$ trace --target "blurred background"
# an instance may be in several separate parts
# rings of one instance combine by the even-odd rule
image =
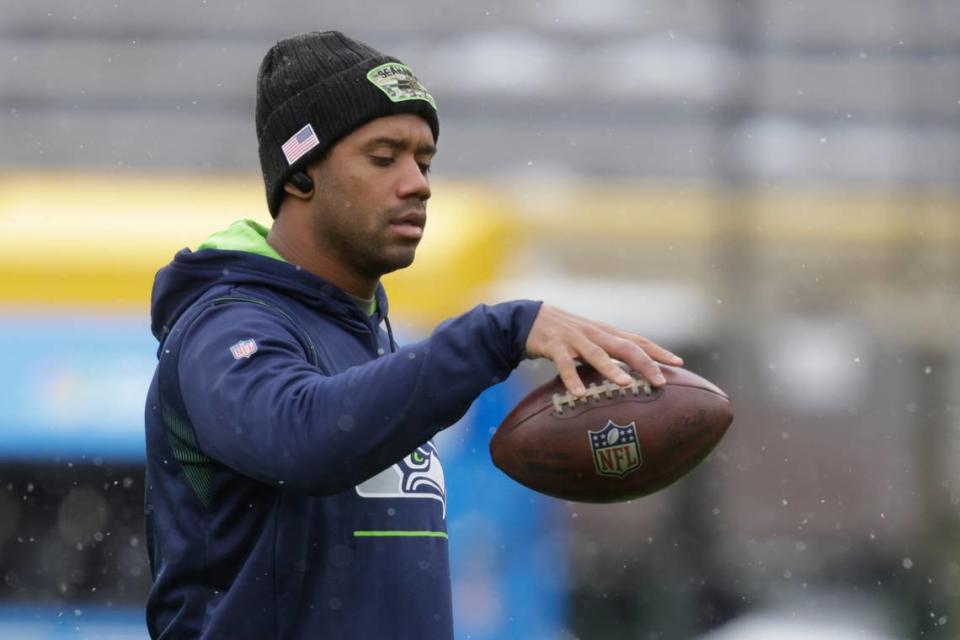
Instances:
[[[436,323],[477,303],[517,297],[540,298],[641,333],[670,348],[732,395],[738,417],[709,460],[671,488],[629,504],[592,506],[541,498],[500,475],[489,462],[486,441],[510,406],[553,369],[531,362],[486,395],[439,443],[447,478],[458,639],[706,640],[956,638],[960,636],[958,281],[960,274],[960,4],[943,0],[609,0],[334,2],[0,0],[0,582],[0,638],[146,638],[142,606],[150,582],[143,541],[143,399],[155,361],[147,310],[153,274],[179,250],[242,217],[268,223],[252,118],[259,59],[274,41],[297,32],[337,28],[412,65],[439,103],[441,129],[429,229],[413,268],[388,278],[394,323],[405,342],[425,336]]]

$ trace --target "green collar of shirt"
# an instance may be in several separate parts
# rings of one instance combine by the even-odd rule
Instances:
[[[214,233],[198,246],[198,250],[209,249],[243,251],[284,262],[288,262],[267,242],[268,229],[254,220],[244,219],[235,222],[225,229]],[[371,317],[377,309],[377,303],[375,297],[369,300],[356,297],[348,294],[353,301]]]

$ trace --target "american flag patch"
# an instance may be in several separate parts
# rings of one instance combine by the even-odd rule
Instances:
[[[282,150],[289,164],[293,164],[306,153],[310,150],[319,145],[319,141],[311,125],[307,124],[282,145]]]
[[[235,360],[243,358],[249,359],[258,349],[258,346],[254,339],[247,339],[245,340],[241,340],[229,348]]]

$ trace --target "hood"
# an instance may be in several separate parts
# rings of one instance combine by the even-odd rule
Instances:
[[[349,324],[360,322],[365,329],[371,320],[376,327],[387,315],[387,301],[382,285],[378,285],[375,295],[377,311],[369,318],[346,293],[319,277],[283,259],[266,241],[267,229],[255,221],[243,219],[212,235],[194,251],[184,248],[175,255],[171,263],[159,270],[154,281],[151,303],[151,331],[161,342],[179,317],[211,287],[217,285],[243,285],[264,286],[296,299],[319,311],[339,317]]]

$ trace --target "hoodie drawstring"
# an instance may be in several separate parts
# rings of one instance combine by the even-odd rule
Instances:
[[[388,317],[384,315],[384,321],[386,325],[390,347],[390,352],[392,353],[398,350],[394,337],[392,329],[391,324]]]

